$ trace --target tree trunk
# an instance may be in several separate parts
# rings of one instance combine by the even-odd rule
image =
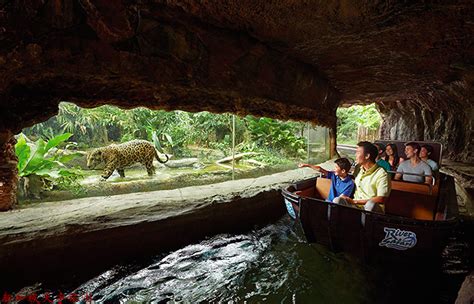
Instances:
[[[337,131],[336,126],[332,126],[334,127],[329,128],[329,155],[331,159],[335,157],[335,156],[339,156],[339,155],[337,151]]]
[[[103,140],[106,146],[107,145],[109,144],[108,135],[108,131],[106,126],[103,126],[102,128],[103,136]]]
[[[12,133],[8,130],[1,130],[0,133],[0,211],[4,211],[12,209],[17,202],[17,195],[18,172],[17,167],[18,159],[15,153],[15,147],[16,141]]]
[[[357,140],[358,142],[362,141],[366,141],[373,142],[378,139],[379,130],[380,128],[374,129],[376,130],[371,130],[363,126],[359,126],[358,129],[357,136]]]

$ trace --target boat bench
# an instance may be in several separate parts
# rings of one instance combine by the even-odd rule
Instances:
[[[391,192],[389,197],[385,204],[385,212],[388,214],[423,220],[433,220],[435,215],[437,202],[436,202],[439,186],[439,181],[435,186],[413,183],[391,180]],[[315,186],[295,193],[298,195],[318,198],[324,200],[328,197],[331,186],[331,180],[326,178],[317,178]]]
[[[328,198],[331,186],[331,179],[325,178],[318,178],[316,181],[315,193],[314,191],[313,197],[315,197],[320,199],[325,200]]]
[[[388,214],[423,220],[433,220],[436,210],[438,188],[439,182],[437,185],[433,186],[426,184],[419,184],[392,180],[391,185],[392,189],[389,197],[385,204],[385,212]]]
[[[331,179],[319,177],[316,180],[316,186],[293,192],[296,193],[294,194],[301,196],[317,198],[319,199],[326,200],[329,194],[331,185]]]

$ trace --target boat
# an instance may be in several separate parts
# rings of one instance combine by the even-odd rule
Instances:
[[[392,189],[389,197],[385,204],[385,214],[375,213],[352,207],[339,205],[325,201],[331,185],[331,180],[320,176],[300,181],[283,189],[282,193],[289,215],[300,223],[306,239],[309,243],[317,243],[325,246],[334,251],[342,251],[369,262],[411,261],[417,263],[421,261],[430,263],[434,260],[439,260],[441,253],[458,221],[458,215],[454,178],[439,172],[432,185],[392,180],[391,185]],[[442,149],[441,143],[415,141],[420,144],[429,144],[434,148],[431,158],[440,164]],[[404,156],[404,141],[376,141],[384,144],[395,143],[398,148],[400,156]]]

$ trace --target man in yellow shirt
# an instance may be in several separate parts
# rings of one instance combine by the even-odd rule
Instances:
[[[372,143],[365,141],[357,143],[356,157],[356,161],[360,166],[361,168],[355,179],[356,188],[353,199],[344,195],[342,195],[334,200],[334,202],[343,205],[351,206],[374,212],[384,213],[384,204],[390,193],[390,177],[384,169],[376,164],[376,158],[378,154],[378,150]]]

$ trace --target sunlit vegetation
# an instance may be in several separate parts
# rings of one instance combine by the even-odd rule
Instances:
[[[28,192],[27,188],[32,187],[35,182],[39,182],[41,187],[50,190],[55,188],[62,189],[77,189],[79,186],[77,180],[82,177],[81,170],[75,168],[67,167],[66,164],[81,154],[75,153],[65,153],[66,150],[58,150],[56,147],[66,142],[73,134],[65,133],[54,137],[46,141],[41,138],[37,139],[36,142],[27,143],[25,136],[21,133],[15,146],[16,154],[18,158],[18,172],[22,182],[19,191]]]
[[[180,111],[159,111],[142,108],[125,110],[112,106],[103,106],[91,109],[81,108],[71,103],[62,102],[59,107],[58,115],[44,122],[24,130],[17,140],[16,152],[19,158],[19,172],[26,186],[19,189],[27,188],[35,178],[40,178],[42,190],[67,189],[71,191],[80,189],[79,184],[84,175],[91,174],[82,161],[82,168],[74,167],[79,162],[73,158],[84,158],[86,153],[93,148],[140,139],[151,141],[160,152],[172,155],[172,160],[191,158],[198,158],[200,163],[208,168],[201,167],[203,172],[209,172],[209,168],[215,168],[218,160],[232,155],[232,113],[216,114],[207,112],[191,113]],[[259,118],[251,116],[240,117],[235,116],[235,153],[255,152],[249,154],[257,166],[285,166],[289,168],[309,156],[307,140],[308,124],[302,122],[284,121],[263,117]],[[313,142],[311,148],[324,159],[325,151],[324,137],[321,143],[315,147]]]
[[[32,138],[37,137],[47,139],[66,132],[74,134],[69,140],[77,143],[80,148],[87,148],[103,146],[113,142],[124,142],[134,139],[145,139],[153,141],[155,135],[159,142],[157,144],[167,152],[179,156],[186,156],[189,152],[189,146],[193,145],[221,150],[226,153],[230,152],[232,137],[232,114],[215,114],[206,112],[194,113],[179,111],[155,111],[145,108],[138,108],[130,110],[123,110],[113,106],[104,106],[92,109],[84,109],[70,103],[61,103],[58,115],[44,122],[24,130],[24,134]],[[305,139],[300,136],[306,124],[300,122],[284,122],[269,118],[258,118],[251,116],[242,117],[236,117],[236,147],[238,151],[255,151],[276,153],[284,157],[298,157],[305,153]]]
[[[372,140],[377,138],[377,132],[381,124],[381,117],[374,104],[364,106],[360,106],[358,105],[347,108],[337,108],[337,115],[338,120],[337,125],[337,135],[338,143],[355,144],[360,140]],[[373,138],[363,138],[368,134],[373,134]]]

